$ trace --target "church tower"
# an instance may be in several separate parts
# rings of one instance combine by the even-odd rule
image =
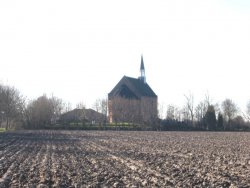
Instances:
[[[154,123],[158,118],[158,109],[157,111],[158,97],[151,88],[146,82],[145,70],[143,58],[141,54],[141,60],[139,77],[135,78],[124,76],[122,78],[111,91],[108,95],[108,107],[109,121],[110,123],[115,122],[120,122],[135,123],[144,124],[146,121],[150,124]],[[131,116],[131,112],[134,114]]]
[[[144,65],[143,56],[141,56],[141,60],[140,71],[141,74],[139,78],[141,80],[145,83],[146,83],[145,69]]]

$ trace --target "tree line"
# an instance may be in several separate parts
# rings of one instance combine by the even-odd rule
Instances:
[[[226,99],[220,103],[213,103],[208,94],[205,95],[204,100],[200,101],[196,106],[194,102],[194,97],[191,93],[187,95],[184,95],[185,103],[182,108],[175,105],[168,105],[165,113],[163,112],[161,103],[158,105],[159,111],[159,124],[157,129],[168,130],[211,130],[213,131],[218,130],[222,131],[237,130],[250,130],[250,100],[247,104],[244,112],[239,109],[232,99]],[[21,94],[19,90],[11,86],[0,84],[0,127],[3,127],[7,129],[30,128],[44,128],[48,126],[56,124],[62,114],[72,110],[71,104],[55,96],[47,96],[46,94],[42,95],[35,99],[29,100]],[[107,99],[97,99],[93,105],[94,110],[107,116]],[[87,107],[82,101],[76,105],[76,109],[83,109]],[[136,113],[133,113],[133,108],[128,111],[136,117]]]
[[[0,84],[0,126],[7,129],[13,129],[30,128],[35,129],[44,128],[56,124],[60,118],[62,114],[72,110],[72,105],[68,102],[66,102],[59,98],[54,96],[48,96],[44,94],[33,100],[29,100],[24,96],[14,87],[6,85]],[[93,109],[100,113],[107,114],[105,100],[97,99],[93,105]],[[87,106],[83,102],[79,102],[76,106],[77,109],[83,109]]]
[[[185,130],[189,129],[192,130],[199,130],[222,131],[236,131],[250,130],[250,100],[246,106],[246,112],[241,111],[235,102],[231,99],[226,99],[220,103],[213,103],[208,94],[206,94],[204,100],[201,101],[195,106],[193,93],[188,95],[184,95],[185,99],[185,103],[183,107],[180,108],[175,105],[168,105],[165,115],[165,117],[163,113],[165,113],[161,111],[161,115],[163,120],[161,125],[163,129],[174,129],[179,127],[180,129]]]

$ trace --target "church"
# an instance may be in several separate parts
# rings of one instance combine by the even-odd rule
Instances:
[[[108,95],[108,102],[109,122],[112,123],[152,123],[156,120],[158,116],[157,105],[157,96],[151,88],[146,81],[145,69],[144,65],[143,56],[141,56],[140,74],[139,78],[134,78],[126,76],[123,76],[121,80],[117,84],[111,91]]]

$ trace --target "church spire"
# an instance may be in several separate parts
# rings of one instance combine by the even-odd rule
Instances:
[[[145,70],[144,65],[143,56],[141,54],[141,65],[140,70]]]
[[[141,54],[141,60],[140,73],[141,73],[140,78],[145,84],[146,82],[145,70],[144,65],[143,57]]]

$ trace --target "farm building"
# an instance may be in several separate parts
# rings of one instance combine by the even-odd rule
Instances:
[[[103,114],[96,111],[92,109],[74,109],[74,110],[67,112],[61,115],[60,120],[60,122],[67,123],[75,123],[79,122],[92,123],[104,123],[106,120],[106,116]]]
[[[145,70],[143,58],[141,55],[141,59],[140,72],[141,74],[139,78],[133,78],[124,76],[112,90],[108,95],[108,103],[109,121],[110,123],[114,122],[141,123],[151,122],[157,119],[157,96],[151,88],[146,81]]]

